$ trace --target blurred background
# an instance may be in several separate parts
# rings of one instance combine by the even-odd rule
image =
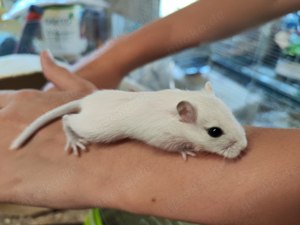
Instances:
[[[169,88],[175,88],[196,90],[201,89],[206,81],[210,80],[216,93],[233,111],[241,123],[257,126],[285,128],[291,127],[300,128],[300,12],[294,12],[263,25],[227,39],[206,45],[201,45],[167,57],[146,65],[130,73],[128,77],[121,83],[120,89],[127,90],[157,90]],[[38,55],[41,50],[49,49],[60,62],[67,67],[75,62],[96,48],[100,47],[108,40],[136,30],[145,24],[161,17],[165,16],[196,1],[194,0],[103,0],[0,0],[0,89],[42,88],[46,82],[43,77]],[[8,205],[0,205],[0,224],[83,224],[84,219],[90,222],[99,215],[97,211],[62,211],[46,209],[26,208]],[[171,221],[150,217],[141,217],[112,210],[101,210],[101,214],[104,224],[185,224],[177,221]]]

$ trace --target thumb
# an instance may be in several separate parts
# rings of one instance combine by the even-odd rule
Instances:
[[[70,72],[70,71],[63,67],[59,66],[55,63],[51,54],[49,51],[43,51],[40,55],[41,63],[43,71],[45,77],[56,86],[59,90],[66,91],[92,91],[96,89],[96,87],[91,83],[90,82],[83,79]]]
[[[57,65],[54,61],[52,56],[50,52],[46,51],[42,51],[40,55],[40,58],[43,71],[45,77],[51,82],[60,90],[69,90],[74,88],[74,85],[71,78],[72,74],[66,69],[62,67]]]

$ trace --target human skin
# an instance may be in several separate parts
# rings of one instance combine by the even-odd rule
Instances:
[[[114,208],[142,214],[148,214],[206,224],[230,225],[234,224],[243,225],[267,225],[299,224],[300,193],[300,129],[275,129],[248,127],[246,128],[249,145],[245,154],[238,160],[226,160],[216,155],[200,154],[196,158],[190,157],[187,162],[183,161],[180,154],[167,153],[138,142],[129,140],[109,145],[91,145],[88,153],[84,153],[79,157],[65,154],[63,150],[65,142],[65,138],[60,123],[55,122],[40,131],[25,147],[18,151],[9,151],[8,146],[21,130],[39,115],[60,104],[85,95],[93,89],[76,89],[81,86],[87,86],[84,80],[82,85],[71,87],[66,91],[52,92],[25,91],[13,93],[0,93],[0,121],[1,127],[0,134],[1,138],[0,147],[0,202],[7,202],[56,208],[79,208],[102,207]],[[59,79],[72,83],[73,76],[62,71],[58,75],[65,78]]]

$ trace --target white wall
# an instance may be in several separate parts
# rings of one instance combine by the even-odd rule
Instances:
[[[164,17],[165,16],[170,14],[184,7],[197,1],[198,0],[160,0],[160,16]]]

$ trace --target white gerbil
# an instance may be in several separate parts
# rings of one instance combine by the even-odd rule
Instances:
[[[246,148],[247,142],[244,130],[224,103],[214,95],[211,86],[208,82],[202,91],[165,90],[154,92],[129,92],[114,90],[109,90],[97,91],[79,100],[73,101],[49,111],[37,119],[24,130],[11,145],[10,149],[17,149],[21,147],[25,141],[47,123],[59,117],[62,117],[63,128],[67,139],[65,150],[71,149],[75,155],[86,149],[86,145],[90,143],[108,143],[126,138],[135,139],[164,150],[181,153],[184,159],[189,155],[193,156],[200,151],[205,151],[215,153],[223,156],[226,158],[234,158],[238,156],[242,150]]]

